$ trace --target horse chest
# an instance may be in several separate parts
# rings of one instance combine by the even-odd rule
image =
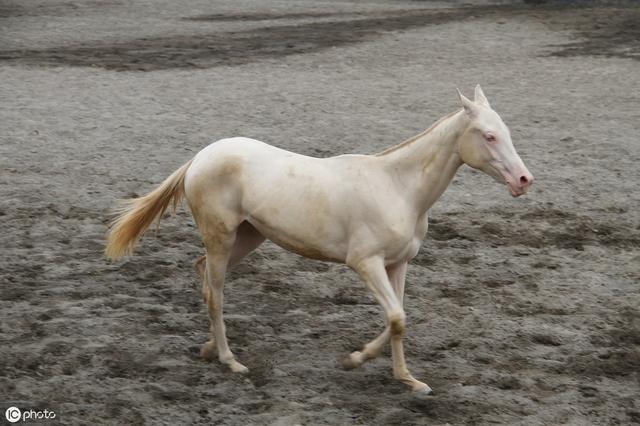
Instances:
[[[412,238],[410,242],[405,245],[402,250],[400,250],[394,255],[388,257],[387,262],[390,263],[407,262],[414,258],[417,254],[419,250],[421,244],[420,240],[416,238]]]
[[[388,242],[386,253],[387,263],[407,262],[416,256],[420,248],[427,229],[427,223],[426,216],[420,218],[417,222],[409,223],[405,226],[399,226],[396,222],[396,226],[389,228],[387,232],[391,237]]]

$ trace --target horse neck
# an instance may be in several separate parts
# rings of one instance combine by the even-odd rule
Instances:
[[[467,121],[463,110],[459,110],[444,117],[424,132],[400,144],[378,154],[378,156],[383,162],[387,171],[392,174],[400,186],[399,190],[406,195],[419,214],[426,212],[444,192],[452,180],[458,168],[463,164],[458,154],[457,141],[464,131]]]

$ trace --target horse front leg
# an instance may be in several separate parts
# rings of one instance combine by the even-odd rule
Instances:
[[[432,393],[431,389],[427,384],[416,379],[409,373],[405,359],[402,339],[404,334],[404,330],[400,335],[391,335],[393,370],[395,378],[412,387],[413,390],[427,395]],[[401,303],[403,303],[404,290],[406,277],[407,263],[405,262],[387,268],[387,272]]]
[[[387,326],[382,333],[363,347],[362,351],[355,351],[350,354],[341,360],[343,367],[347,369],[357,368],[365,362],[371,359],[378,357],[381,353],[385,345],[390,341],[391,335],[389,326]],[[390,266],[386,268],[388,278],[393,288],[395,294],[402,306],[404,291],[407,263],[402,261],[402,263]]]
[[[431,393],[431,389],[427,384],[415,379],[409,372],[404,357],[403,344],[402,340],[405,332],[405,314],[401,300],[397,297],[384,265],[383,259],[379,257],[373,257],[359,262],[351,267],[357,271],[373,292],[375,296],[385,311],[392,346],[393,368],[394,377],[412,388],[414,391],[427,394]]]

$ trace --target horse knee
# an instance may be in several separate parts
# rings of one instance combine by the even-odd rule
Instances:
[[[404,335],[405,329],[406,316],[403,310],[398,312],[392,313],[389,317],[389,323],[391,335],[395,337],[401,337]]]

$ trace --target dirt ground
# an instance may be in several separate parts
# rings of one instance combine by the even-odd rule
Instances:
[[[404,424],[427,425],[462,424],[599,425],[640,423],[640,167],[640,6],[631,2],[588,3],[532,1],[517,3],[401,1],[205,0],[181,1],[3,0],[0,11],[0,402],[53,409],[63,424],[378,425]],[[103,259],[104,237],[114,200],[144,194],[209,143],[226,136],[246,136],[319,158],[344,153],[373,153],[406,139],[457,107],[456,86],[470,95],[478,82],[511,129],[516,148],[537,179],[529,195],[515,200],[489,177],[464,167],[432,212],[430,234],[408,270],[406,354],[411,371],[437,392],[427,400],[418,399],[391,378],[390,353],[356,370],[343,371],[335,360],[360,346],[383,330],[381,311],[354,273],[344,266],[307,260],[266,243],[233,271],[227,281],[225,312],[231,347],[251,372],[241,377],[198,357],[209,326],[192,261],[203,251],[193,221],[185,208],[144,238],[134,257],[114,264]]]

